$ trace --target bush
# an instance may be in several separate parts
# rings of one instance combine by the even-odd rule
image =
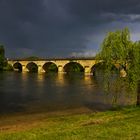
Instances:
[[[13,71],[13,69],[12,65],[8,64],[2,69],[5,71]]]

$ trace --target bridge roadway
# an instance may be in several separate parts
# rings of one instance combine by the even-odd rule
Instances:
[[[89,59],[83,58],[85,59],[76,58],[78,59],[67,58],[69,59],[42,59],[34,60],[18,59],[14,59],[8,60],[8,63],[13,67],[15,71],[19,70],[19,66],[20,68],[21,66],[22,72],[28,72],[30,71],[28,67],[29,64],[33,64],[37,66],[38,70],[38,73],[42,73],[45,72],[44,65],[51,64],[55,64],[58,69],[58,73],[61,73],[66,72],[64,68],[67,64],[69,64],[74,63],[79,65],[83,67],[85,75],[86,74],[91,74],[93,69],[94,65],[98,63],[100,63],[95,60],[96,59],[87,58]]]

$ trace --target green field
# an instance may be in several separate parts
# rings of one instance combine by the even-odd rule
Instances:
[[[55,114],[47,115],[44,113],[20,115],[6,116],[1,116],[0,119],[0,140],[94,140],[99,139],[112,140],[140,140],[140,108],[138,107],[129,107],[125,108],[119,109],[115,111],[97,112],[95,113],[79,114],[58,114],[60,115]]]

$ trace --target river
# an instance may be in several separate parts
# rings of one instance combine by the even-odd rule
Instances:
[[[21,112],[23,113],[40,112],[53,112],[58,111],[75,110],[81,110],[82,112],[86,112],[98,110],[103,110],[108,109],[113,105],[111,105],[113,98],[112,94],[106,95],[103,91],[103,84],[101,79],[90,75],[85,76],[84,74],[46,74],[28,73],[6,72],[0,74],[0,114],[11,113],[9,114]],[[119,100],[119,104],[124,105],[129,104],[128,98],[122,94]]]

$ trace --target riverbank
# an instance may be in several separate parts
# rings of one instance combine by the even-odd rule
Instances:
[[[111,111],[91,113],[83,114],[64,114],[59,113],[55,115],[52,114],[48,115],[44,114],[46,113],[35,114],[31,114],[11,116],[1,116],[0,119],[0,139],[3,140],[21,140],[25,139],[30,140],[82,140],[101,139],[105,139],[109,140],[116,139],[121,139],[125,140],[132,139],[140,139],[140,107],[128,107],[130,108],[126,108],[120,109],[116,111]]]

